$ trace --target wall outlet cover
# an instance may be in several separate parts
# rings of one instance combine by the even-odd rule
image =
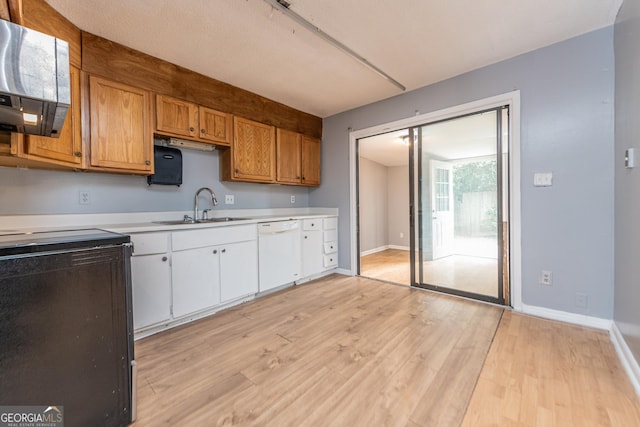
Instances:
[[[553,184],[553,174],[550,172],[547,172],[543,173],[535,173],[534,176],[534,186],[539,187],[543,187],[552,186]]]
[[[295,202],[295,195],[291,195],[291,203],[294,204]]]
[[[80,191],[79,194],[79,204],[82,205],[89,205],[91,204],[91,200],[90,193],[89,191]]]
[[[539,282],[540,284],[549,286],[552,285],[552,272],[550,271],[543,270],[540,275]]]
[[[588,306],[588,297],[586,293],[582,293],[578,292],[575,295],[575,303],[576,307],[585,308],[589,307]]]
[[[235,200],[234,199],[234,195],[225,195],[225,204],[234,204]]]

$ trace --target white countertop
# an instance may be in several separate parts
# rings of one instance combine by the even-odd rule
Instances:
[[[169,225],[155,223],[155,221],[163,221],[180,220],[186,215],[192,215],[193,211],[151,212],[143,212],[99,214],[25,215],[0,216],[0,234],[16,232],[33,232],[68,229],[97,228],[124,234],[157,231],[170,231],[229,226],[264,222],[332,216],[338,216],[338,208],[301,208],[285,209],[244,209],[211,211],[211,217],[231,217],[244,219],[225,222],[217,222]]]

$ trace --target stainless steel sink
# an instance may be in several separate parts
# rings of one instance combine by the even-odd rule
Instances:
[[[243,220],[246,218],[224,217],[219,217],[217,218],[211,218],[199,220],[195,221],[191,219],[174,220],[160,221],[152,221],[156,224],[167,225],[185,225],[189,224],[210,223],[225,222]]]
[[[198,223],[217,222],[225,222],[232,221],[245,220],[245,218],[227,217],[220,217],[216,218],[211,218],[197,221]]]

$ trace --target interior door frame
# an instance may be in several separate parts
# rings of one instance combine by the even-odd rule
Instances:
[[[510,285],[510,305],[518,311],[522,311],[522,280],[521,219],[520,118],[520,90],[514,91],[424,114],[418,114],[411,117],[358,130],[349,129],[350,192],[350,241],[351,275],[357,275],[359,263],[358,240],[357,181],[357,140],[383,133],[425,125],[435,122],[505,105],[509,105],[509,125],[510,133],[508,150],[510,157],[509,180],[510,195],[509,199]]]

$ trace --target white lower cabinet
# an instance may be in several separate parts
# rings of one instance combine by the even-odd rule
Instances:
[[[302,265],[302,277],[309,277],[317,274],[323,271],[323,244],[322,221],[321,217],[312,219],[303,219],[301,239]]]
[[[131,261],[133,308],[133,322],[135,330],[170,320],[171,316],[170,310],[171,304],[171,272],[170,259],[168,247],[169,233],[146,233],[130,235],[133,245],[133,255]]]
[[[171,273],[167,253],[158,255],[134,256],[131,261],[133,305],[133,318],[134,330],[170,320],[171,290]]]
[[[223,227],[176,232],[172,232],[172,272],[173,294],[173,317],[177,318],[215,307],[216,305],[254,294],[258,292],[257,226],[249,225]]]
[[[219,265],[220,253],[219,248],[211,246],[172,252],[172,267],[171,274],[173,285],[173,317],[179,317],[200,311],[214,306],[220,302],[220,269]]]
[[[257,224],[239,225],[196,229],[130,234],[133,245],[133,256],[131,260],[134,330],[142,334],[182,322],[190,315],[212,311],[218,306],[257,294],[259,290],[258,245]],[[306,219],[302,221],[301,245],[302,277],[311,277],[337,266],[337,221],[335,217]],[[290,261],[298,263],[300,259]]]
[[[337,217],[329,217],[327,218],[316,218],[303,220],[302,229],[302,271],[303,277],[308,277],[313,276],[327,270],[337,267]]]
[[[220,250],[220,268],[221,302],[227,302],[242,297],[254,294],[258,292],[258,255],[257,240],[248,241],[224,245]]]

